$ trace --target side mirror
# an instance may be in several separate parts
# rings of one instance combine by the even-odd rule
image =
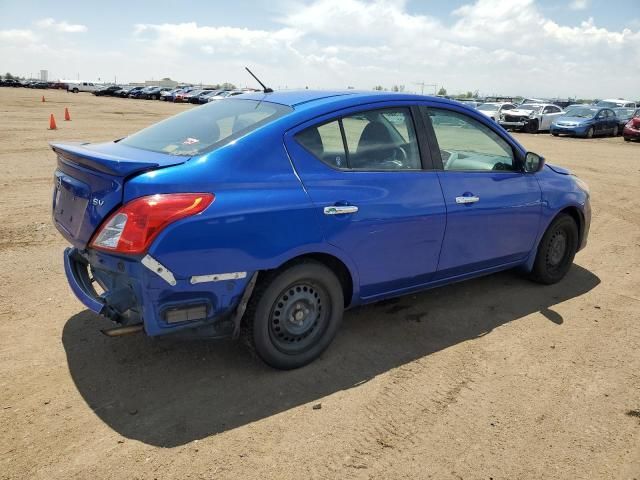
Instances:
[[[525,158],[524,165],[524,169],[525,173],[536,173],[542,170],[544,166],[545,161],[544,157],[541,156],[533,152],[527,152]]]

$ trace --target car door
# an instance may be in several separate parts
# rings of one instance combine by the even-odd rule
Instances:
[[[543,108],[540,130],[549,130],[552,122],[559,116],[563,113],[559,107],[551,105],[548,105]]]
[[[602,135],[608,132],[608,126],[607,111],[606,109],[602,109],[596,114],[594,122],[594,133],[597,135]]]
[[[445,228],[446,212],[438,176],[431,166],[428,148],[419,145],[414,121],[422,125],[419,111],[405,103],[373,107],[360,107],[321,117],[289,131],[285,136],[285,144],[301,181],[317,211],[327,242],[347,254],[358,269],[361,296],[365,301],[390,292],[398,292],[427,283],[435,273]]]
[[[432,146],[432,157],[436,166],[440,165],[439,175],[447,210],[447,223],[436,279],[447,278],[521,262],[530,254],[538,234],[541,211],[541,191],[535,176],[521,171],[513,145],[504,134],[485,122],[453,107],[447,108],[427,105],[423,110],[426,126]]]

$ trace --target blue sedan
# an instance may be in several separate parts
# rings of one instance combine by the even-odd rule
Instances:
[[[565,169],[545,163],[542,157],[526,150],[493,120],[457,102],[433,97],[389,93],[306,91],[246,94],[194,108],[118,141],[95,144],[78,143],[52,144],[59,160],[54,176],[53,221],[71,245],[64,253],[65,271],[73,292],[87,308],[117,323],[104,333],[116,335],[142,330],[150,337],[184,331],[210,337],[244,337],[266,363],[279,369],[297,368],[317,358],[332,342],[347,308],[520,266],[534,280],[548,285],[560,281],[570,269],[576,252],[586,245],[591,215],[588,186]]]
[[[555,119],[550,128],[550,133],[555,136],[563,134],[588,138],[598,135],[608,135],[617,136],[620,130],[619,121],[613,109],[594,106],[586,106],[582,107],[570,107],[565,114]]]

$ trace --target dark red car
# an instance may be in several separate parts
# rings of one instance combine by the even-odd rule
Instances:
[[[637,108],[632,117],[625,126],[623,132],[623,136],[625,141],[636,140],[640,140],[640,108]]]

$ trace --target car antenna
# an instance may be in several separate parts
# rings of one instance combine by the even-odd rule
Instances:
[[[247,67],[245,67],[246,71],[263,87],[263,92],[266,93],[272,93],[273,91],[273,89],[266,87],[266,85],[260,81],[256,75]]]

